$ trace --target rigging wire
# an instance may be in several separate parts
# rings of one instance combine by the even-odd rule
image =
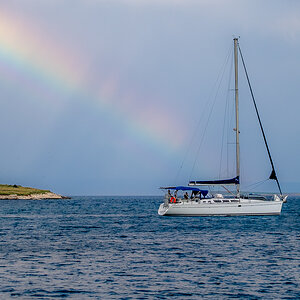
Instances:
[[[231,111],[229,114],[228,122],[227,139],[227,167],[228,173],[232,173],[232,175],[235,171],[234,169],[235,167],[233,163],[229,168],[229,145],[233,144],[236,145],[236,141],[232,142],[229,142],[230,138],[230,132],[232,132],[232,131],[228,129],[232,128],[231,129],[235,126],[231,124],[234,124],[235,108],[235,104],[233,101],[231,104]],[[235,90],[233,89],[232,89],[233,91]]]
[[[226,117],[228,113],[229,107],[229,100],[230,88],[232,77],[233,62],[232,64],[233,56],[233,51],[232,49],[230,56],[231,56],[231,60],[229,74],[227,91],[226,98],[225,110],[224,114],[223,127],[222,133],[221,152],[220,156],[219,175],[219,180],[221,177],[221,173],[223,156],[224,138],[225,134],[226,122]],[[228,142],[227,145],[227,176],[229,175],[228,168]],[[227,143],[228,141],[228,133],[227,135]],[[227,131],[229,127],[229,125],[228,124]]]
[[[198,132],[198,128],[199,128],[201,123],[204,122],[205,118],[199,118],[199,119],[193,132],[192,137],[185,152],[182,162],[174,179],[175,184],[176,183],[179,177],[187,158]],[[232,47],[230,46],[226,56],[225,62],[221,67],[219,73],[215,82],[212,87],[210,94],[204,106],[203,112],[209,109],[209,105],[211,101],[212,95],[220,79],[222,73],[222,78],[223,76],[225,67],[227,63],[228,59],[229,56],[232,51]],[[207,126],[209,124],[206,124],[206,128]],[[216,101],[216,96],[215,99]]]
[[[221,71],[218,76],[218,81],[220,77],[220,80],[217,89],[217,91],[214,98],[213,103],[211,107],[205,127],[202,135],[200,141],[196,154],[194,162],[192,168],[189,178],[190,181],[193,173],[196,163],[199,157],[200,149],[201,151],[202,146],[209,122],[211,118],[212,112],[216,102],[220,87],[223,80],[223,77],[225,72],[225,68],[228,63],[229,58],[232,51],[232,48],[230,47],[224,63],[220,71]]]
[[[249,189],[249,191],[252,191],[256,188],[264,183],[270,179],[266,179],[261,181],[260,181],[252,184],[245,187],[245,189]]]
[[[184,157],[180,166],[177,173],[176,174],[174,181],[176,183],[181,172],[185,162],[187,158],[191,148],[192,148],[192,144],[193,144],[197,134],[198,129],[200,126],[200,125],[204,119],[205,118],[199,118],[199,119],[196,126],[191,139],[185,152]],[[207,101],[204,107],[204,110],[205,112],[207,105],[208,107],[209,101]]]

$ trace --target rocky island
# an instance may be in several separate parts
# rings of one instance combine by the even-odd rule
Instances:
[[[30,200],[51,199],[69,199],[69,197],[67,197],[57,194],[54,193],[49,190],[43,190],[29,187],[25,187],[18,185],[10,185],[0,184],[0,200],[19,199]]]

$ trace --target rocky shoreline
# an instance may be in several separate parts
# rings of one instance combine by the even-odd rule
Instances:
[[[70,199],[70,197],[68,197],[57,194],[51,192],[47,192],[47,193],[34,194],[26,195],[19,195],[15,194],[5,195],[0,195],[0,200],[33,200],[52,199]]]

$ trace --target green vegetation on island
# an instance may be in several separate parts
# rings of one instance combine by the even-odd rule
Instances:
[[[50,193],[50,191],[49,190],[45,190],[37,189],[29,187],[25,187],[18,185],[10,185],[0,184],[0,195],[10,195],[25,196],[37,194],[41,194]]]

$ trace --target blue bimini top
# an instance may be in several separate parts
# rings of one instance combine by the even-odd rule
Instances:
[[[188,191],[200,192],[204,197],[208,194],[208,190],[202,190],[198,188],[193,187],[177,186],[173,186],[171,187],[162,187],[161,189],[177,190]]]

